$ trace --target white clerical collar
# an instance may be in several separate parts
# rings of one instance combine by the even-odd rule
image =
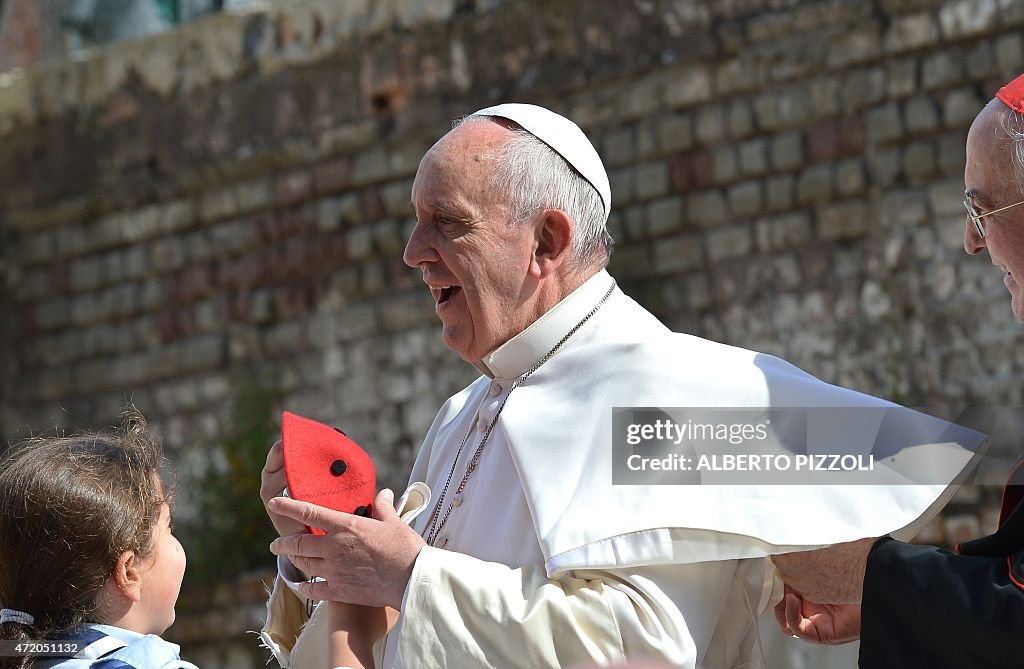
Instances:
[[[512,379],[523,374],[554,347],[563,337],[587,315],[609,290],[614,281],[606,270],[601,270],[564,298],[523,331],[487,355],[475,365],[483,373],[491,378]]]

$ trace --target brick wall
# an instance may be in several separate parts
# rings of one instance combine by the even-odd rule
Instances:
[[[595,142],[611,173],[616,251],[610,268],[625,290],[678,330],[778,354],[824,379],[913,405],[1022,404],[1024,356],[998,271],[961,250],[964,144],[970,121],[1001,84],[1024,70],[1024,4],[1002,0],[725,0],[721,2],[592,0],[431,2],[304,2],[273,10],[217,16],[151,40],[118,44],[76,61],[46,65],[0,77],[0,235],[2,245],[0,433],[7,437],[60,424],[107,425],[128,396],[151,418],[175,462],[226,428],[237,370],[254,370],[268,379],[280,407],[339,424],[376,455],[383,484],[401,485],[420,440],[441,402],[475,373],[442,346],[430,298],[399,256],[412,222],[408,193],[418,160],[455,117],[500,100],[536,101],[576,119]],[[991,525],[991,489],[962,497],[953,525]],[[944,540],[941,524],[929,538]]]

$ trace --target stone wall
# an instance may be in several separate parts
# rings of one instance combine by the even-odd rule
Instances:
[[[150,417],[174,461],[187,473],[190,454],[228,428],[236,373],[253,371],[267,384],[277,406],[337,424],[375,454],[383,484],[400,486],[437,407],[475,373],[442,345],[430,298],[400,254],[413,220],[408,195],[419,158],[455,117],[500,100],[534,101],[569,115],[587,131],[607,163],[612,182],[616,249],[610,269],[625,289],[675,329],[783,356],[820,377],[911,405],[1022,404],[1024,355],[999,273],[983,258],[968,258],[962,251],[964,142],[970,121],[1001,84],[1024,70],[1024,4],[1007,0],[686,0],[320,1],[211,18],[154,39],[115,45],[81,59],[0,75],[0,315],[0,434],[7,438],[61,424],[108,425],[128,397]],[[968,494],[963,522],[978,524],[975,493]]]

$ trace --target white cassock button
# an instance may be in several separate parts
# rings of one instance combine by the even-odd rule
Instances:
[[[452,507],[457,507],[461,506],[463,499],[462,494],[456,494],[452,499],[451,503]]]
[[[449,541],[449,537],[446,535],[442,537],[441,538],[437,543],[437,547],[441,548],[445,548],[447,545]]]
[[[490,396],[495,396],[499,395],[502,391],[501,385],[496,381],[494,381],[490,384],[489,393]]]

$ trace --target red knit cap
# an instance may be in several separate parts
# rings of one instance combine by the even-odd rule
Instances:
[[[1016,112],[1024,114],[1024,74],[1005,85],[997,92],[996,97]]]
[[[292,498],[360,516],[370,517],[376,488],[375,468],[368,454],[340,430],[285,411],[282,416],[282,452],[289,494]],[[323,530],[307,527],[314,534],[325,535]]]

